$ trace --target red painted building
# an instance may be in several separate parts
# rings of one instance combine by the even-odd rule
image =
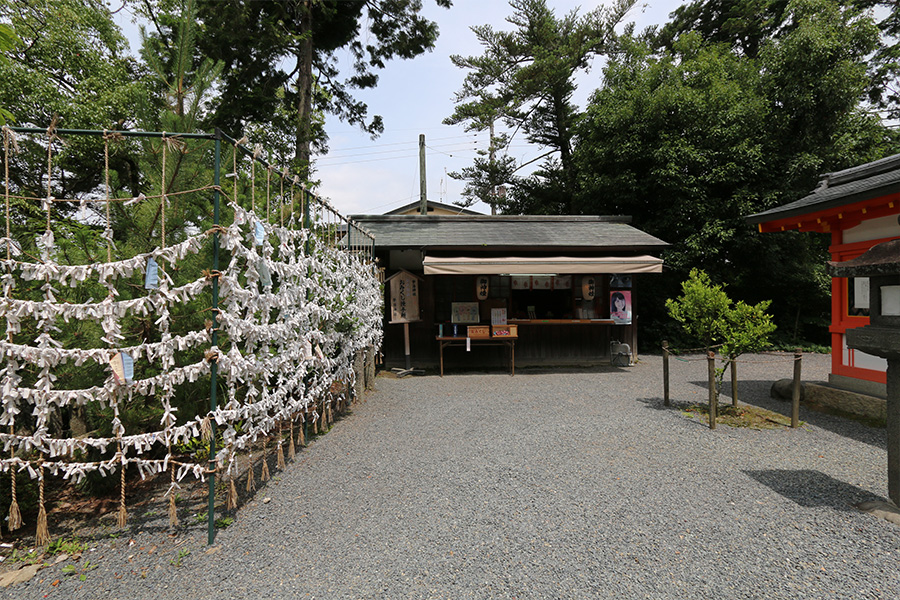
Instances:
[[[833,261],[846,261],[857,257],[876,244],[900,237],[900,154],[887,158],[823,176],[817,188],[809,195],[792,203],[747,217],[749,222],[758,226],[760,232],[775,232],[791,230],[821,232],[831,236],[830,252]],[[851,390],[881,396],[885,395],[886,363],[884,359],[847,348],[845,334],[847,330],[868,324],[868,278],[832,278],[831,338],[832,342],[832,370],[829,383]]]

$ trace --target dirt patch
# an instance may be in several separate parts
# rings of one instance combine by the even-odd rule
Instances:
[[[791,418],[762,408],[746,405],[733,406],[719,404],[716,423],[736,428],[767,429],[790,427]],[[708,422],[709,418],[709,404],[692,404],[682,407],[682,412],[691,418],[695,417]]]

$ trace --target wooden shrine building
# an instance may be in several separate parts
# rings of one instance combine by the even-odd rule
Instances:
[[[831,236],[830,254],[833,262],[844,262],[858,257],[878,243],[900,238],[900,154],[823,176],[815,190],[797,201],[748,217],[749,222],[758,226],[760,232],[775,232],[793,230],[821,232]],[[887,360],[847,347],[846,331],[869,324],[869,280],[863,277],[847,278],[834,277],[832,281],[832,298],[830,331],[832,344],[832,364],[829,383],[848,390],[883,397],[885,392]]]
[[[353,219],[374,236],[375,256],[387,279],[398,276],[385,286],[384,357],[387,368],[405,365],[404,329],[408,330],[411,359],[415,367],[429,367],[445,361],[448,366],[501,368],[505,363],[503,348],[463,348],[445,353],[437,338],[493,337],[499,335],[515,337],[514,362],[518,365],[584,365],[610,360],[610,342],[625,342],[635,354],[641,285],[652,285],[652,277],[641,276],[662,271],[662,259],[657,255],[668,244],[631,226],[629,216],[536,216],[482,215],[447,206],[422,215],[413,213],[412,204],[406,214],[354,215]],[[414,299],[417,314],[406,312]]]

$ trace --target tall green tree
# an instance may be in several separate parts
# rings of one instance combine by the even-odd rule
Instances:
[[[197,36],[197,48],[201,54],[224,64],[223,77],[210,124],[235,132],[263,123],[281,139],[290,140],[295,168],[306,171],[313,150],[325,151],[327,139],[319,113],[331,114],[376,136],[383,130],[382,117],[369,115],[367,104],[353,96],[355,91],[376,87],[379,73],[392,58],[410,59],[432,49],[438,34],[438,25],[422,16],[423,0],[198,0],[197,11],[202,27]],[[159,23],[172,8],[171,0],[142,0],[143,11],[152,23]],[[349,53],[352,65],[350,73],[343,73],[339,67],[341,52]],[[450,7],[450,0],[435,0],[439,6]]]
[[[828,308],[828,279],[823,272],[828,240],[814,234],[758,235],[744,221],[745,216],[796,199],[814,187],[818,174],[880,157],[891,150],[892,135],[877,118],[860,106],[867,86],[866,59],[875,47],[877,36],[871,18],[829,0],[793,0],[786,8],[786,30],[762,42],[755,58],[727,43],[710,44],[698,33],[682,33],[673,42],[671,50],[656,52],[637,41],[612,60],[605,71],[604,87],[593,96],[580,132],[576,155],[584,181],[578,207],[581,212],[632,214],[637,226],[674,244],[665,257],[671,269],[643,302],[650,321],[662,316],[654,312],[692,267],[703,268],[715,282],[728,281],[738,295],[754,303],[772,297],[774,318],[784,333],[820,331]]]
[[[506,19],[513,27],[513,31],[497,31],[488,24],[471,28],[485,50],[481,56],[452,56],[455,65],[468,71],[461,90],[457,93],[454,113],[444,121],[448,124],[466,123],[468,130],[486,131],[496,121],[502,121],[511,132],[510,141],[520,133],[530,142],[545,149],[545,160],[530,180],[505,182],[516,184],[506,208],[512,212],[571,213],[579,180],[573,154],[573,138],[578,111],[572,100],[576,74],[588,70],[593,58],[608,52],[616,35],[613,30],[634,4],[634,0],[617,0],[610,9],[599,8],[580,16],[576,10],[560,18],[547,4],[546,0],[511,0],[512,15]],[[508,158],[474,164],[474,170],[467,173],[469,181],[477,188],[479,179],[496,183],[496,174],[508,172]]]
[[[133,127],[141,118],[142,99],[147,95],[140,66],[127,52],[127,43],[104,2],[97,0],[0,0],[0,20],[12,27],[21,42],[6,52],[8,62],[0,71],[0,104],[16,116],[18,125],[46,128],[53,124],[57,127],[79,129],[123,129]],[[57,142],[51,193],[56,198],[76,198],[96,191],[103,182],[104,164],[103,141],[98,138],[71,139],[64,144]],[[22,138],[17,151],[10,156],[10,179],[15,195],[46,197],[47,154],[45,144],[32,138]],[[134,154],[123,151],[110,156],[112,168],[125,174],[119,181],[132,190],[140,186]],[[16,201],[13,210],[17,213],[16,226],[32,231],[42,228],[43,214],[39,205]],[[75,211],[75,205],[58,203],[53,214],[63,218]]]
[[[6,24],[0,23],[0,68],[6,68],[9,64],[9,60],[6,53],[14,48],[20,42],[12,27]],[[15,119],[11,113],[0,105],[0,125],[6,124],[6,122]]]

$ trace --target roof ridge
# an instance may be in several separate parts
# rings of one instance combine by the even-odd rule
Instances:
[[[891,171],[900,169],[900,154],[896,154],[878,160],[823,175],[815,191],[829,187],[840,185],[864,179]]]

